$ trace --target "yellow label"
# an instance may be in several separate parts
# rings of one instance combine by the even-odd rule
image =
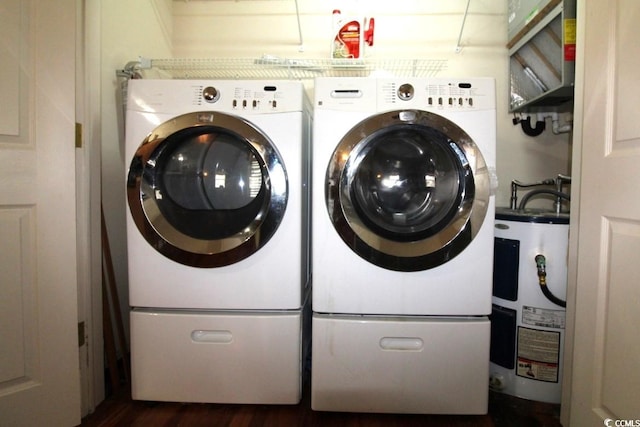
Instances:
[[[564,44],[576,44],[576,19],[564,19]]]

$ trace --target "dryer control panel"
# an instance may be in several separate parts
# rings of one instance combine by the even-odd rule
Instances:
[[[194,86],[195,92],[195,96],[194,103],[198,105],[208,105],[215,106],[217,110],[228,111],[259,112],[269,113],[281,111],[290,111],[293,105],[299,105],[299,95],[293,93],[293,91],[283,89],[279,83],[275,84],[263,84],[243,81],[235,84],[224,84],[222,87],[210,85],[200,85]]]
[[[130,80],[129,85],[137,86],[136,96],[128,99],[128,109],[134,111],[181,114],[188,110],[188,105],[195,111],[199,110],[208,111],[217,111],[240,114],[244,113],[261,114],[267,114],[277,112],[301,112],[309,102],[302,88],[302,83],[298,81],[275,81],[257,80],[253,81],[229,80],[145,80],[144,84],[138,84],[138,80]]]

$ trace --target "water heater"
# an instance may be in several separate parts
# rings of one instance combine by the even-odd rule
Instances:
[[[522,398],[549,403],[560,403],[564,353],[565,315],[569,229],[569,214],[547,212],[525,211],[496,208],[493,301],[491,320],[490,386],[494,390]]]

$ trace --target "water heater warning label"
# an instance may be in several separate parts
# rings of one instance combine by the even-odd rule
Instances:
[[[522,327],[518,327],[517,362],[516,371],[516,375],[534,380],[558,383],[559,377],[560,332],[538,330]]]
[[[538,327],[542,327],[564,329],[565,327],[565,310],[558,310],[546,309],[537,307],[523,306],[522,309],[522,323],[528,325]]]

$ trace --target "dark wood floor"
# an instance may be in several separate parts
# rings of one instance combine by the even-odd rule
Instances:
[[[83,419],[81,426],[92,427],[104,427],[147,426],[159,427],[180,426],[271,427],[324,427],[328,426],[363,427],[409,427],[416,426],[461,427],[465,426],[482,427],[559,427],[559,406],[521,399],[506,395],[492,392],[490,396],[489,414],[485,416],[464,416],[344,413],[311,411],[308,386],[299,405],[240,405],[218,404],[191,404],[131,401],[128,387],[124,386],[119,392],[113,394],[97,407],[94,413]]]

